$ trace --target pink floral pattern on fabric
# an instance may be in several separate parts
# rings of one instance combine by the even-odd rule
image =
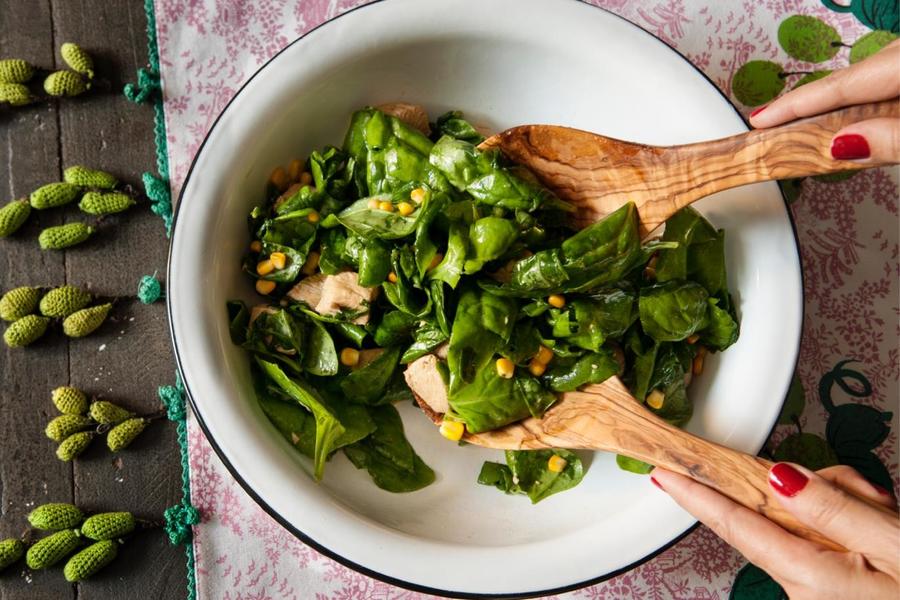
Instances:
[[[807,393],[806,409],[800,420],[803,430],[822,435],[828,414],[814,394],[820,378],[842,359],[851,358],[872,384],[872,395],[854,400],[894,411],[890,437],[874,451],[897,481],[898,362],[898,242],[897,169],[864,172],[837,184],[807,180],[792,207],[801,247],[805,280],[806,314],[798,373]],[[155,0],[164,95],[172,191],[177,194],[196,151],[216,117],[244,81],[268,58],[310,28],[361,4],[363,0]],[[205,519],[194,531],[198,597],[233,600],[292,599],[338,600],[419,600],[427,597],[382,583],[343,567],[300,542],[259,508],[231,477],[205,439],[195,420],[189,415],[189,442],[192,500]],[[869,31],[850,14],[829,11],[817,0],[592,0],[596,4],[626,18],[670,44],[705,72],[722,91],[730,92],[732,78],[740,66],[752,59],[777,60],[787,71],[800,70],[778,45],[777,28],[782,19],[794,14],[815,15],[831,24],[846,42]],[[744,559],[702,526],[655,559],[604,583],[567,594],[559,598],[660,600],[665,599],[725,599]],[[847,65],[846,48],[818,69]],[[772,436],[775,443],[796,430],[793,426],[780,426]]]

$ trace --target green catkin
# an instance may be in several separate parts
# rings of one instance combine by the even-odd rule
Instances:
[[[10,290],[0,298],[0,318],[6,321],[15,321],[34,312],[41,297],[41,292],[40,288],[24,286]]]
[[[73,70],[86,76],[90,79],[94,78],[93,63],[91,56],[75,43],[68,42],[62,44],[60,51],[63,59],[68,66]]]
[[[96,514],[87,518],[81,526],[80,530],[82,535],[88,538],[100,541],[120,538],[134,531],[136,525],[136,521],[133,515],[128,512],[109,512]]]
[[[41,530],[54,531],[77,528],[84,520],[84,516],[81,510],[71,504],[65,503],[49,503],[37,507],[27,516],[28,522],[34,527]]]
[[[113,214],[123,212],[135,204],[134,199],[127,194],[120,192],[95,192],[91,191],[84,194],[79,204],[79,208],[85,213],[99,216]]]
[[[80,95],[90,88],[90,84],[85,81],[82,76],[73,71],[65,70],[52,72],[44,81],[44,89],[47,94],[51,96],[58,97],[68,96],[69,97]]]
[[[63,414],[52,419],[47,425],[45,429],[45,434],[52,440],[58,442],[62,442],[75,433],[90,428],[95,424],[93,420],[83,415]]]
[[[62,413],[68,415],[83,415],[87,412],[89,405],[87,395],[82,391],[76,388],[69,386],[62,386],[53,390],[51,396],[54,406]]]
[[[70,315],[63,320],[63,330],[66,336],[76,338],[84,337],[92,333],[102,325],[112,307],[112,303],[108,303],[101,305],[82,309]]]
[[[105,540],[94,543],[80,551],[69,559],[64,568],[64,575],[67,581],[74,583],[89,578],[107,565],[116,558],[118,550],[118,543],[110,540]]]
[[[39,540],[29,548],[26,554],[26,563],[29,568],[36,570],[48,568],[59,562],[75,551],[79,545],[81,539],[74,529],[66,529]]]
[[[113,452],[117,452],[124,449],[134,441],[147,425],[148,421],[144,418],[136,417],[127,420],[117,425],[111,429],[107,435],[107,446]]]
[[[42,210],[59,207],[70,203],[76,199],[82,191],[80,186],[64,182],[57,182],[44,185],[31,193],[29,198],[31,206],[36,209]]]
[[[133,416],[133,413],[111,402],[102,400],[93,402],[90,406],[89,416],[95,421],[102,424],[117,424]]]
[[[39,235],[38,241],[42,250],[62,250],[79,244],[89,239],[95,230],[87,224],[76,222],[44,229]]]
[[[63,177],[64,182],[87,188],[91,188],[109,190],[114,189],[118,183],[116,177],[109,173],[99,170],[92,169],[87,167],[77,165],[69,167],[64,170]]]
[[[4,59],[0,61],[0,83],[24,83],[30,80],[34,73],[34,69],[27,61],[20,59]]]
[[[0,238],[4,238],[9,236],[16,232],[27,220],[31,211],[31,207],[27,199],[23,199],[15,200],[0,208]]]
[[[61,442],[57,448],[56,453],[59,460],[66,462],[72,461],[83,452],[89,445],[93,438],[94,434],[92,431],[83,431],[71,435]]]
[[[65,285],[48,291],[41,299],[39,306],[40,311],[43,315],[54,318],[64,318],[85,307],[89,304],[92,298],[90,293],[72,285]]]
[[[26,546],[22,540],[11,538],[0,541],[0,571],[1,571],[18,561],[24,555]]]
[[[33,315],[28,315],[10,324],[4,334],[4,340],[8,347],[13,348],[24,347],[29,345],[38,339],[45,333],[50,321],[49,318]]]
[[[28,89],[25,85],[17,83],[0,83],[0,104],[5,103],[15,106],[21,106],[26,105],[32,102],[32,98]]]

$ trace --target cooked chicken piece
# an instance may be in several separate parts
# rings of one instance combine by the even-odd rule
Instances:
[[[414,128],[418,130],[426,136],[430,135],[430,127],[427,113],[422,106],[406,103],[394,102],[380,105],[375,108],[387,114],[393,116]]]
[[[252,306],[250,310],[249,323],[247,324],[252,324],[260,315],[265,314],[269,314],[274,313],[276,309],[272,306],[265,304]]]
[[[323,315],[332,315],[344,310],[354,311],[367,307],[376,298],[378,287],[366,287],[359,285],[357,272],[347,271],[338,274],[327,276],[322,287],[321,298],[315,307],[315,311]],[[368,312],[356,318],[353,322],[359,324],[366,324],[369,319]]]
[[[409,364],[404,374],[405,380],[415,396],[427,405],[432,410],[437,413],[446,413],[449,409],[448,395],[447,388],[437,366],[439,360],[433,353],[423,356]]]
[[[303,279],[286,293],[287,297],[299,302],[304,302],[316,312],[322,315],[334,315],[344,310],[355,311],[372,302],[377,295],[378,287],[369,288],[359,285],[357,272],[346,271],[335,275],[318,274]],[[369,319],[368,312],[356,318],[353,322],[359,324],[366,324]]]
[[[434,349],[433,354],[442,360],[446,361],[448,357],[449,344],[445,342]]]
[[[322,297],[322,293],[324,284],[329,275],[321,274],[317,274],[303,279],[287,292],[286,296],[295,301],[306,303],[310,308],[314,309],[319,303]]]

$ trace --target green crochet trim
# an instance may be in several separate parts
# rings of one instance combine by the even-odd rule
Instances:
[[[143,173],[143,180],[146,193],[151,202],[153,212],[163,218],[167,233],[171,236],[172,220],[172,210],[163,101],[159,72],[159,58],[156,31],[154,0],[145,0],[144,5],[147,21],[148,57],[150,68],[139,70],[137,84],[128,84],[125,89],[125,96],[133,102],[145,102],[152,99],[154,103],[154,131],[157,160],[157,175]],[[176,386],[164,386],[159,389],[159,395],[167,410],[167,416],[176,423],[182,473],[182,503],[165,510],[166,530],[172,543],[185,543],[187,580],[187,600],[196,600],[196,584],[195,561],[191,526],[200,522],[199,513],[191,504],[186,413],[184,389],[181,380],[176,374]],[[158,298],[162,288],[153,275],[141,279],[139,292],[146,291],[144,296],[148,299],[156,293]]]
[[[124,94],[130,101],[140,103],[152,100],[154,104],[154,133],[157,152],[157,175],[147,172],[142,175],[146,195],[151,200],[151,210],[162,218],[166,228],[167,236],[171,235],[173,216],[173,211],[169,179],[169,171],[163,100],[159,67],[159,59],[156,35],[155,17],[153,0],[145,0],[145,9],[147,17],[148,55],[150,68],[138,70],[137,83],[128,83],[124,89]]]
[[[180,376],[176,373],[176,386],[161,386],[158,390],[158,396],[166,408],[168,418],[176,423],[177,436],[181,457],[183,497],[181,503],[168,508],[164,513],[165,521],[164,528],[172,544],[184,544],[187,560],[187,600],[196,600],[195,561],[192,539],[192,526],[200,523],[200,515],[196,508],[191,505],[190,500],[189,458],[188,451],[185,392]]]

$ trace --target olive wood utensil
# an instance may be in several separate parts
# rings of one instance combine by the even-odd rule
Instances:
[[[667,147],[638,144],[566,127],[547,125],[525,125],[512,128],[490,137],[479,148],[498,148],[513,161],[529,168],[543,184],[577,207],[576,222],[583,225],[600,219],[632,200],[637,206],[643,234],[649,233],[680,209],[708,195],[745,184],[875,167],[886,163],[873,160],[863,162],[836,160],[830,156],[830,140],[841,128],[861,120],[880,117],[900,118],[900,102],[893,100],[848,107],[774,128],[755,130],[721,139]]]
[[[768,472],[772,462],[703,439],[669,424],[651,412],[633,397],[618,377],[613,376],[600,384],[589,385],[578,391],[562,393],[558,402],[549,408],[541,419],[529,418],[495,430],[474,434],[464,433],[463,441],[487,448],[507,450],[530,450],[554,448],[600,450],[622,454],[689,477],[716,490],[742,505],[761,514],[794,534],[835,550],[846,549],[802,524],[780,505],[768,483]],[[441,423],[442,415],[431,410],[423,400],[416,395],[417,403],[436,425]],[[860,499],[884,511],[890,510],[865,498]]]

